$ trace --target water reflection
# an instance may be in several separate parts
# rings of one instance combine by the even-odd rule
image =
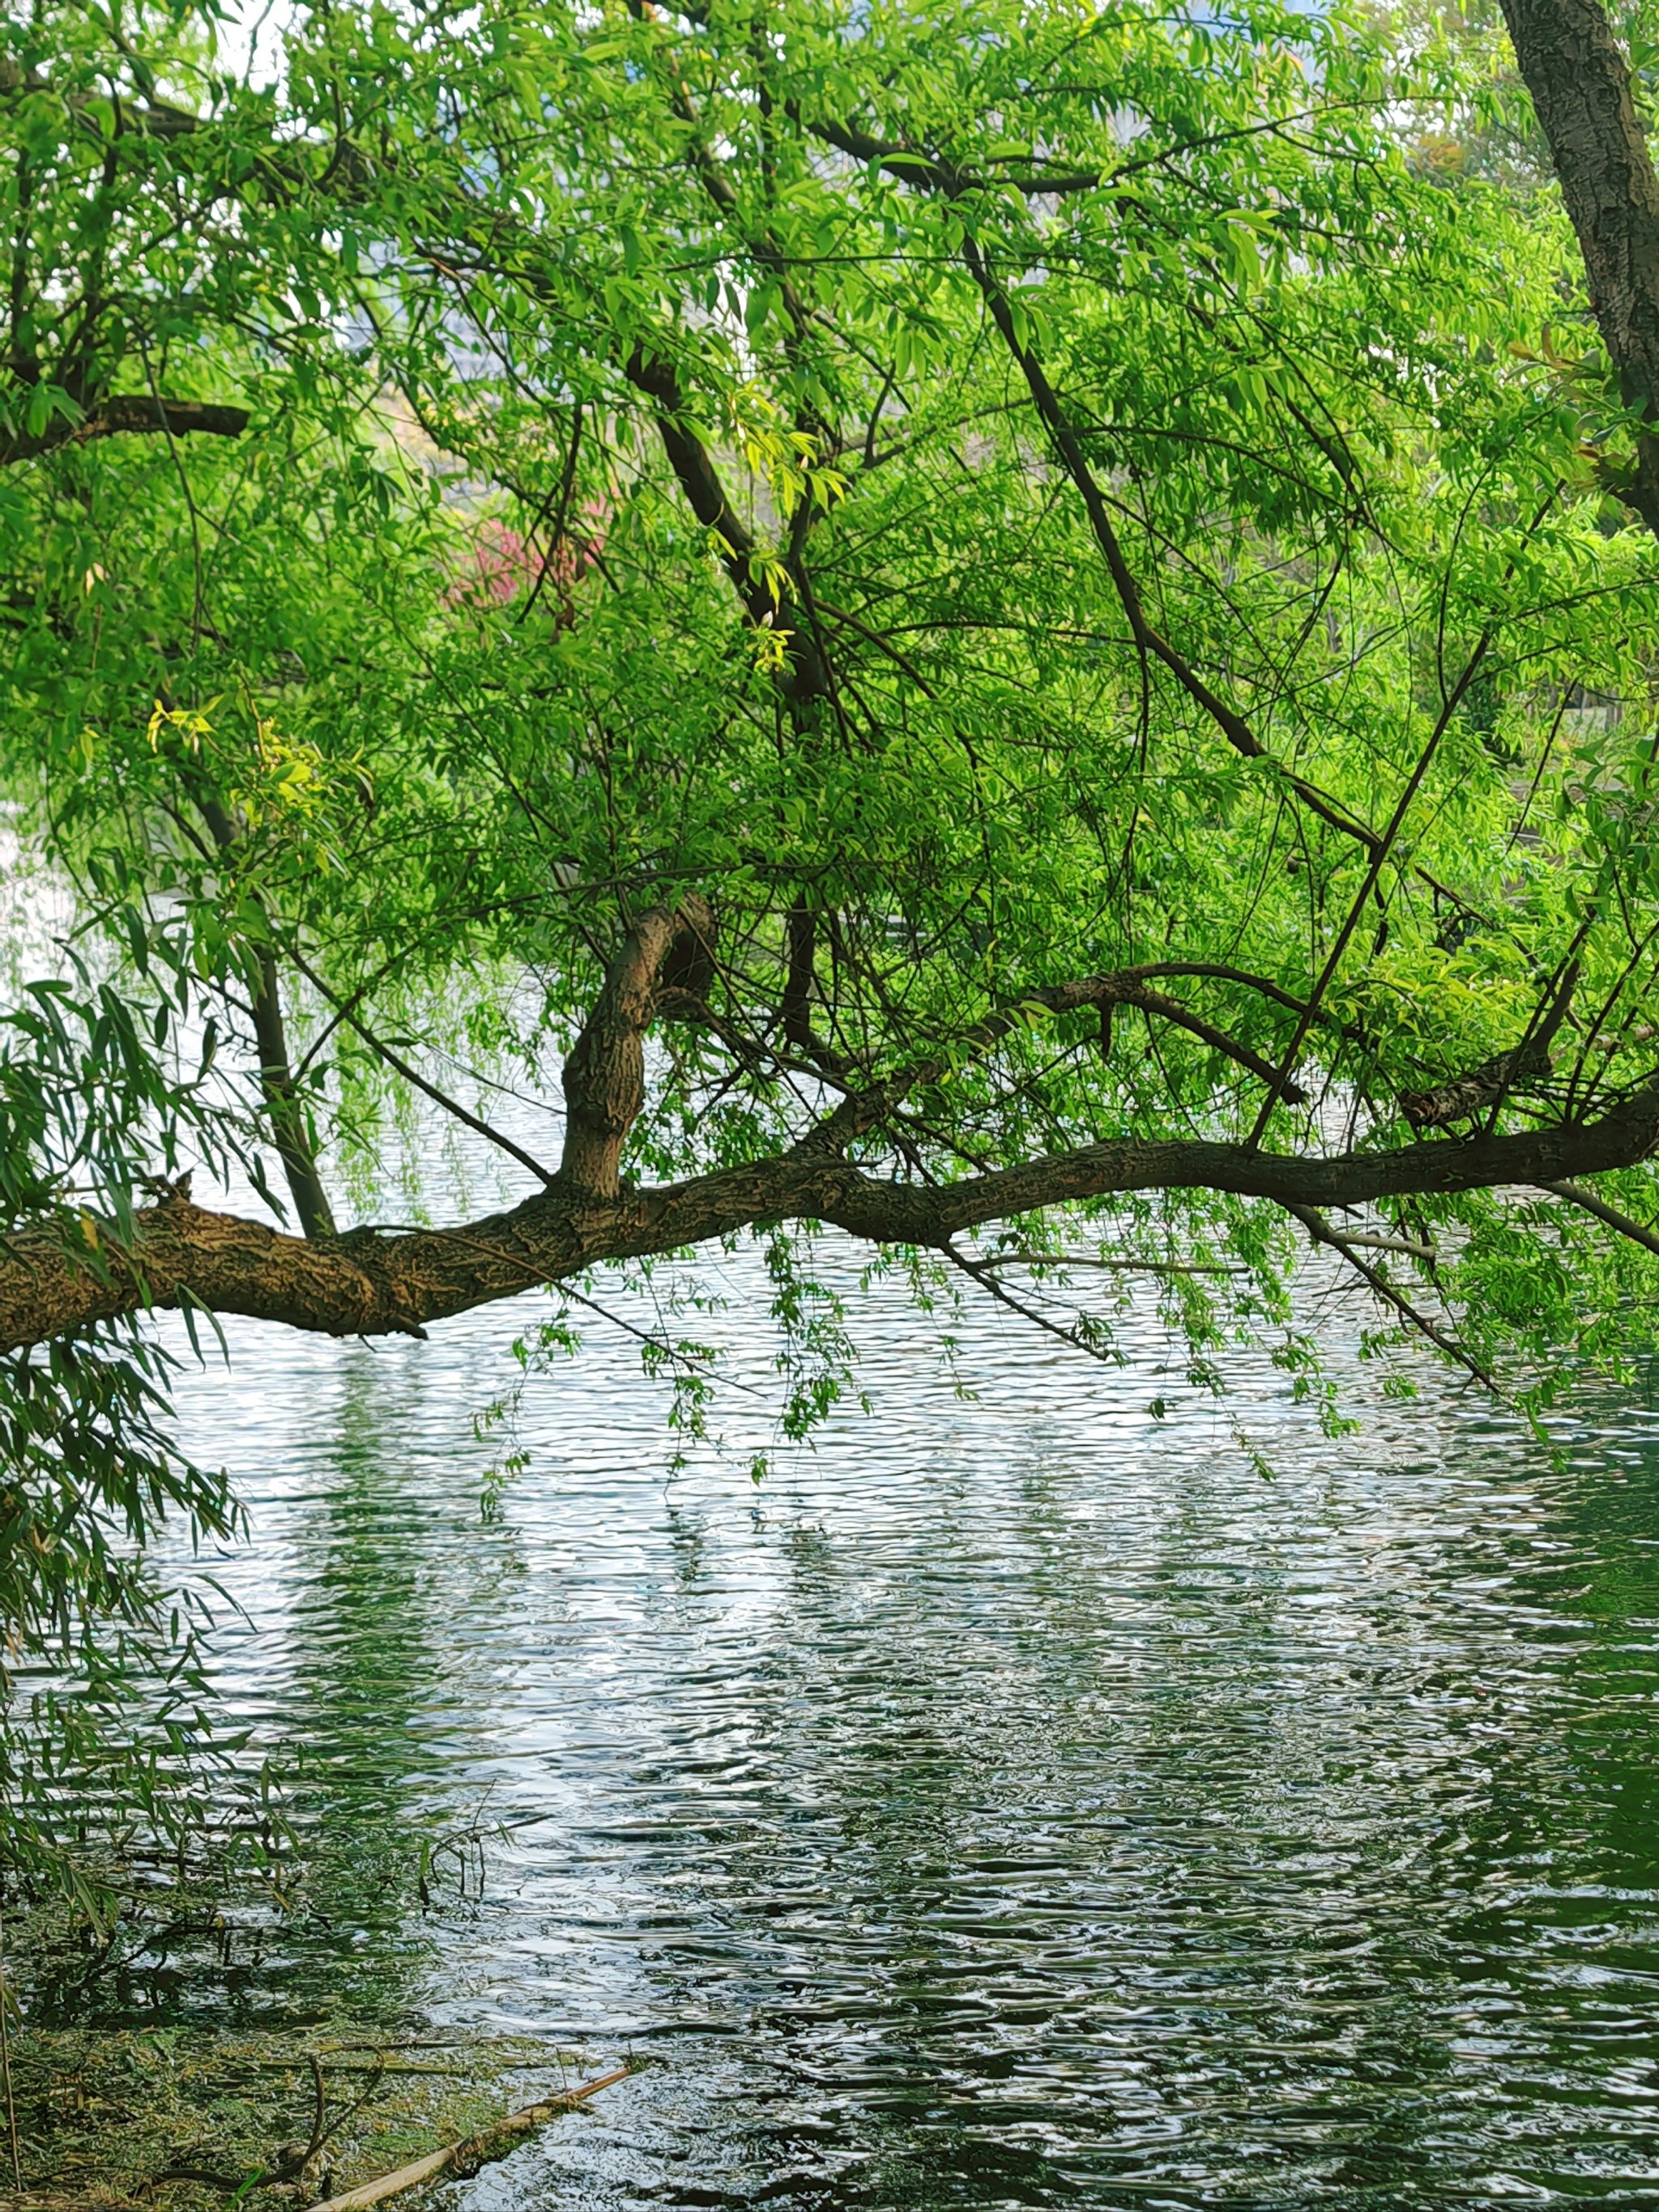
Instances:
[[[875,1316],[877,1418],[842,1422],[818,1451],[756,1493],[745,1478],[747,1401],[731,1416],[732,1459],[665,1481],[661,1407],[620,1346],[533,1385],[523,1413],[533,1464],[488,1525],[470,1416],[497,1389],[512,1318],[470,1316],[421,1346],[330,1348],[246,1330],[233,1371],[191,1386],[192,1441],[233,1464],[254,1510],[255,1543],[227,1569],[257,1624],[222,1650],[227,1700],[306,1743],[320,1912],[270,1966],[260,2002],[307,2002],[333,1978],[361,2000],[389,1965],[442,2015],[660,2059],[592,2118],[560,2129],[471,2186],[480,2206],[859,2208],[1036,2205],[1291,2207],[1659,2202],[1659,1841],[1654,1826],[1659,1607],[1659,1448],[1633,1415],[1575,1436],[1562,1464],[1466,1401],[1377,1410],[1363,1438],[1328,1444],[1247,1366],[1237,1407],[1279,1477],[1265,1483],[1203,1410],[1155,1424],[1152,1369],[1100,1378],[988,1322],[963,1350],[982,1402],[958,1403],[897,1308]],[[486,1795],[513,1829],[481,1909],[421,1917],[396,1888],[399,1844],[416,1818],[457,1817]],[[730,1323],[746,1374],[767,1376],[736,1309]]]
[[[418,1898],[422,1869],[410,1854],[412,1822],[442,1833],[455,1814],[453,1776],[477,1759],[493,1698],[490,1668],[453,1624],[492,1618],[520,1564],[509,1537],[478,1552],[466,1547],[477,1510],[422,1483],[420,1463],[434,1422],[418,1365],[383,1362],[367,1346],[353,1346],[340,1360],[336,1401],[315,1442],[315,1470],[292,1541],[302,1570],[292,1585],[286,1639],[290,1672],[284,1701],[303,1753],[295,1799],[304,1840],[305,1954],[324,1949],[340,1964],[329,1989],[357,2007],[387,2002],[400,1978],[386,1976],[388,1954],[423,1942],[409,1911]]]

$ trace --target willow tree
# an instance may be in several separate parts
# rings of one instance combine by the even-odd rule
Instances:
[[[1652,433],[1657,385],[1633,371],[1547,178],[1476,150],[1531,121],[1488,48],[1267,5],[1195,20],[1137,5],[550,4],[327,5],[298,12],[265,78],[229,67],[213,10],[85,3],[0,32],[7,337],[0,398],[1,751],[17,842],[69,913],[52,959],[18,975],[3,1069],[0,1334],[15,1436],[7,1557],[33,1526],[179,1498],[218,1513],[153,1429],[144,1316],[173,1307],[343,1334],[397,1333],[599,1267],[739,1237],[826,1223],[1110,1355],[1111,1282],[1146,1281],[1212,1383],[1213,1346],[1242,1333],[1310,1382],[1285,1284],[1310,1238],[1366,1286],[1388,1327],[1500,1383],[1626,1364],[1649,1343],[1659,1092]],[[498,1146],[526,1194],[512,1210],[416,1231],[342,1223],[388,1104],[407,1097]],[[1593,85],[1577,143],[1619,131],[1627,172],[1597,188],[1659,222],[1622,55],[1588,0],[1513,0],[1523,68]],[[482,1070],[548,1101],[556,1149],[494,1127]],[[264,1218],[197,1203],[190,1173],[247,1173]],[[30,1635],[76,1591],[31,1565],[13,1607]],[[1111,1263],[1080,1308],[1057,1304],[1066,1254]],[[834,1392],[805,1380],[791,1421]]]

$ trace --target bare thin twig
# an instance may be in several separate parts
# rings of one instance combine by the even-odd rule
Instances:
[[[14,2100],[9,2051],[9,2032],[10,1982],[3,1964],[3,1928],[0,1925],[0,2075],[3,2078],[10,2161],[17,2190],[21,2194],[24,2186],[21,2172],[20,2148]]]
[[[987,1269],[1012,1266],[1094,1268],[1111,1272],[1142,1272],[1170,1275],[1246,1275],[1249,1271],[1243,1267],[1218,1262],[1180,1262],[1115,1256],[1096,1256],[1023,1250],[994,1255],[976,1264]]]
[[[1429,1261],[1438,1258],[1437,1249],[1428,1243],[1343,1230],[1340,1233],[1343,1243],[1348,1246],[1394,1253]]]
[[[1659,1254],[1659,1234],[1632,1218],[1580,1185],[1565,1182],[1540,1183],[1537,1186],[1589,1213],[1630,1240],[1656,1254]]]
[[[1389,1304],[1422,1334],[1495,1395],[1498,1393],[1495,1381],[1458,1343],[1407,1299],[1380,1271],[1362,1260],[1352,1247],[1361,1240],[1338,1231],[1315,1209],[1293,1204],[1285,1207],[1315,1240],[1337,1251],[1385,1304]],[[1366,1239],[1369,1243],[1376,1244],[1379,1239]]]
[[[562,1282],[557,1285],[557,1296],[584,1306],[630,1335],[649,1349],[682,1366],[706,1376],[711,1382],[758,1397],[767,1394],[718,1370],[711,1362],[684,1351],[574,1289],[568,1283]]]
[[[326,2138],[326,2105],[323,2073],[318,2055],[314,2051],[307,2054],[313,2085],[314,2113],[313,2129],[301,2164],[302,2170],[311,2163]]]
[[[555,1174],[514,1141],[425,1079],[380,1039],[346,1005],[343,1005],[307,961],[290,945],[286,949],[297,968],[329,1003],[338,1010],[339,1018],[395,1073],[440,1107],[519,1162],[547,1186],[553,1184]]]
[[[970,1261],[947,1241],[939,1248],[952,1264],[978,1284],[983,1291],[1015,1314],[1072,1348],[1104,1364],[1114,1364],[1111,1354],[1091,1342],[1075,1328],[1064,1328],[1012,1295],[981,1263]]]

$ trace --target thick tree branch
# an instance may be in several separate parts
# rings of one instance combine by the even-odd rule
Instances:
[[[1551,1049],[1568,1012],[1581,968],[1577,957],[1571,958],[1520,1043],[1444,1084],[1401,1095],[1400,1103],[1407,1120],[1417,1131],[1484,1113],[1495,1114],[1510,1094],[1547,1084],[1553,1073]]]
[[[703,440],[690,428],[683,390],[672,366],[663,357],[636,347],[625,365],[627,379],[653,403],[664,448],[675,476],[697,520],[719,536],[728,574],[751,617],[757,620],[769,610],[769,603],[750,572],[749,561],[756,549],[752,535],[728,500]]]
[[[692,422],[680,383],[671,362],[636,347],[624,367],[628,380],[652,402],[665,454],[695,517],[717,537],[727,575],[751,623],[759,629],[778,627],[784,611],[756,568],[757,544],[750,532],[732,505],[707,447]],[[822,657],[807,629],[799,625],[787,628],[784,690],[797,708],[830,696],[830,678]],[[791,577],[791,595],[799,598],[799,579]]]
[[[804,900],[798,900],[789,911],[787,924],[787,958],[785,984],[780,1007],[780,1022],[785,1039],[799,1054],[813,1055],[817,1047],[811,1020],[817,938],[816,916]]]
[[[839,1082],[852,1066],[812,1026],[811,1012],[817,981],[817,915],[804,896],[797,900],[787,913],[786,929],[787,958],[785,982],[777,1017],[784,1038],[799,1060],[819,1076]]]
[[[1406,1117],[1415,1129],[1431,1128],[1488,1111],[1498,1100],[1549,1079],[1552,1070],[1548,1052],[1531,1046],[1495,1054],[1463,1075],[1432,1088],[1401,1094],[1400,1103]]]
[[[1659,1255],[1659,1234],[1604,1200],[1596,1194],[1565,1181],[1542,1183],[1540,1187],[1598,1218],[1621,1236]]]
[[[248,410],[234,406],[154,398],[149,395],[123,395],[106,399],[77,421],[59,417],[38,434],[0,435],[0,466],[23,461],[68,445],[80,444],[112,435],[138,433],[163,433],[173,436],[198,434],[234,438],[245,433],[250,419]]]
[[[936,1187],[868,1177],[854,1163],[811,1145],[676,1185],[604,1194],[567,1174],[513,1211],[459,1227],[386,1233],[370,1228],[312,1243],[173,1197],[135,1215],[131,1237],[79,1215],[0,1240],[0,1352],[143,1310],[198,1306],[334,1335],[418,1334],[428,1323],[607,1263],[673,1250],[773,1220],[820,1219],[867,1241],[938,1249],[963,1231],[1067,1202],[1156,1189],[1206,1189],[1269,1200],[1291,1209],[1359,1206],[1403,1195],[1520,1185],[1550,1186],[1640,1164],[1659,1150],[1659,1080],[1652,1081],[1595,1121],[1320,1158],[1264,1152],[1240,1144],[1118,1139]],[[632,1066],[629,1036],[611,1045],[643,997],[644,950],[630,939],[601,1038],[589,1052],[599,1091],[627,1083]],[[613,1133],[599,1127],[578,1141],[601,1165]]]

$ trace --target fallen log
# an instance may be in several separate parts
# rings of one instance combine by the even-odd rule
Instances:
[[[516,2142],[601,2090],[624,2079],[638,2069],[626,2065],[591,2081],[510,2114],[470,2137],[437,2151],[310,2208],[310,2212],[366,2212],[395,2197],[433,2181],[445,2172],[459,2167],[473,2167],[506,2154]]]

